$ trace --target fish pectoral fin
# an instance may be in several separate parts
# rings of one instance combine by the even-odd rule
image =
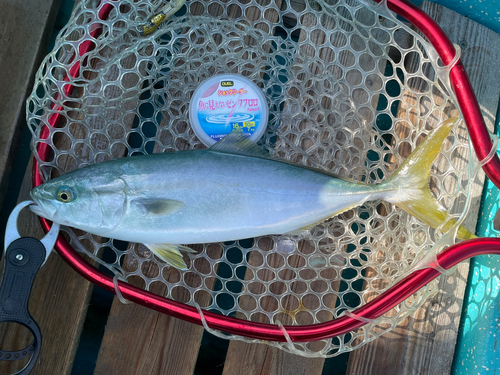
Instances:
[[[184,203],[179,201],[170,199],[142,198],[136,198],[131,201],[131,205],[132,204],[138,208],[144,216],[149,215],[167,215],[176,211],[183,207]]]
[[[191,253],[197,253],[196,251],[187,246],[181,245],[175,245],[179,250],[184,252]]]
[[[162,260],[172,266],[182,270],[188,270],[187,266],[183,259],[182,255],[180,252],[180,250],[191,253],[197,252],[186,246],[181,245],[163,244],[143,244],[148,248],[156,255]]]

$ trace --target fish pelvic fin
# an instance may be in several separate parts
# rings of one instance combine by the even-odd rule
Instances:
[[[162,244],[143,244],[147,247],[156,255],[162,260],[172,266],[182,270],[188,270],[187,266],[179,250],[187,252],[194,253],[195,251],[188,247],[182,245]]]
[[[438,155],[445,140],[449,134],[453,126],[457,122],[458,116],[447,120],[427,136],[394,174],[384,184],[386,188],[395,190],[394,196],[386,200],[396,205],[408,213],[434,228],[437,228],[443,224],[442,231],[446,232],[452,228],[456,222],[454,219],[449,218],[446,209],[441,206],[433,195],[429,187],[431,166]],[[460,239],[466,239],[475,238],[476,236],[464,227],[460,225],[457,235]]]

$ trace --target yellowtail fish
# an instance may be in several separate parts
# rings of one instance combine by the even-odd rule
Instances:
[[[434,228],[442,224],[447,218],[447,213],[434,198],[429,188],[430,169],[456,119],[449,119],[427,136],[396,172],[381,184],[369,185],[310,168],[306,168],[273,159],[254,143],[242,135],[235,133],[229,135],[209,149],[156,154],[124,158],[88,166],[49,181],[31,191],[31,196],[36,204],[31,206],[33,212],[52,221],[105,237],[144,244],[161,259],[175,267],[186,270],[186,265],[179,250],[194,251],[182,244],[220,242],[273,234],[295,234],[305,230],[324,220],[369,201],[381,199],[396,205]],[[474,235],[461,226],[457,234],[461,238],[470,238]],[[454,223],[449,221],[446,230]]]

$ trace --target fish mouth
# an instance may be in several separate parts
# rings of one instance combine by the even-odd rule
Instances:
[[[30,211],[31,211],[35,214],[39,216],[47,218],[46,217],[45,211],[42,209],[43,208],[36,203],[35,204],[31,204],[29,207]]]
[[[30,211],[39,216],[52,221],[56,221],[57,211],[55,208],[49,212],[47,212],[46,206],[41,205],[37,203],[33,204],[32,203],[29,207]]]
[[[35,202],[28,207],[32,212],[41,217],[54,221],[57,215],[57,208],[53,205],[49,199],[45,199],[32,191],[31,190],[30,197]]]

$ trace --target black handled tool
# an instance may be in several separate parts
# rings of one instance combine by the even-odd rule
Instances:
[[[16,351],[0,350],[0,360],[15,361],[31,356],[29,361],[24,368],[13,375],[29,374],[36,361],[41,347],[41,333],[37,324],[28,311],[28,302],[34,279],[38,271],[48,257],[56,241],[59,230],[59,224],[53,224],[52,228],[42,240],[29,237],[20,237],[17,228],[17,219],[20,212],[23,208],[33,203],[31,200],[19,204],[12,212],[8,220],[5,237],[4,267],[0,290],[0,322],[13,322],[25,326],[33,335],[33,342],[26,348]]]

